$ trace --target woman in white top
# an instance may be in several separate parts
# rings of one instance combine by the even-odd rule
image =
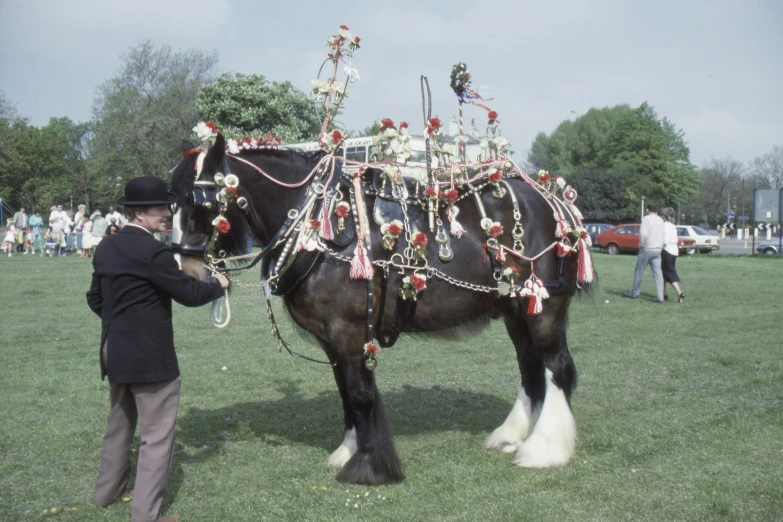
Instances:
[[[682,304],[684,297],[680,285],[680,280],[675,268],[676,257],[679,255],[677,230],[672,222],[674,216],[674,212],[673,208],[666,208],[661,212],[664,219],[664,245],[661,256],[661,268],[664,279],[664,288],[666,283],[670,283],[676,291],[678,296],[678,302]],[[664,300],[669,298],[664,292]]]

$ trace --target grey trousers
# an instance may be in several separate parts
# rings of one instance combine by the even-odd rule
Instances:
[[[634,297],[639,296],[643,273],[647,266],[650,266],[656,287],[657,301],[662,302],[664,293],[664,282],[661,267],[661,253],[662,249],[641,248],[638,254],[636,267],[634,273],[633,287],[631,292]]]
[[[141,441],[131,513],[131,522],[158,522],[162,503],[166,490],[174,454],[174,432],[181,384],[180,377],[169,381],[140,384],[110,384],[111,406],[106,430],[101,449],[100,468],[93,500],[100,505],[108,505],[128,490],[130,470],[130,446],[138,420]]]

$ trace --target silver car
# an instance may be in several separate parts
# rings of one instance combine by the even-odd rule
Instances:
[[[778,239],[772,239],[774,240],[764,241],[758,244],[756,248],[757,253],[762,254],[773,255],[779,253],[779,246],[780,244]]]

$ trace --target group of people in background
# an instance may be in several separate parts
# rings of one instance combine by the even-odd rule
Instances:
[[[680,280],[675,267],[676,259],[679,254],[678,239],[677,231],[673,223],[675,212],[673,208],[664,208],[661,213],[663,217],[659,216],[657,205],[650,203],[646,208],[648,214],[642,220],[640,231],[640,238],[639,251],[635,270],[632,290],[624,292],[625,297],[634,298],[639,296],[644,271],[649,264],[656,287],[656,302],[661,303],[669,298],[665,288],[666,283],[670,283],[677,293],[678,302],[682,303],[685,297],[680,284]]]
[[[81,258],[92,258],[95,248],[105,235],[117,233],[127,222],[123,215],[110,205],[108,214],[104,217],[99,209],[88,215],[85,204],[79,205],[76,212],[63,210],[62,203],[51,207],[47,219],[42,216],[39,210],[29,216],[23,206],[8,221],[2,244],[2,251],[10,257],[15,253],[20,253],[34,255],[39,252],[41,256],[65,256],[68,251],[75,251]]]

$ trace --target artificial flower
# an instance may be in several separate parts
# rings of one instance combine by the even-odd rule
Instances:
[[[489,111],[488,115],[489,123],[491,124],[495,123],[499,123],[497,119],[499,114],[495,111]]]
[[[344,218],[348,216],[350,211],[350,206],[346,201],[341,201],[336,205],[334,213],[339,218]]]
[[[395,130],[395,125],[393,121],[389,118],[385,118],[380,121],[380,131],[384,131],[390,128]]]
[[[414,248],[427,246],[428,242],[428,238],[423,232],[419,232],[414,235],[412,243]]]

